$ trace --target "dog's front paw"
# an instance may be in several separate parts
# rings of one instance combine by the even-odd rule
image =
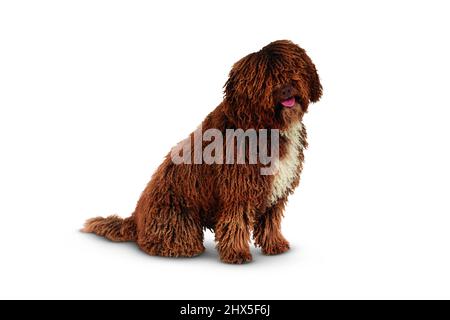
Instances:
[[[262,250],[263,254],[268,255],[275,255],[283,253],[289,250],[290,249],[289,242],[283,239],[284,240],[279,240],[268,245],[262,248]]]
[[[243,251],[237,252],[234,251],[230,252],[220,253],[220,258],[223,262],[233,264],[241,264],[245,263],[250,262],[252,261],[252,257],[250,253],[250,252]]]

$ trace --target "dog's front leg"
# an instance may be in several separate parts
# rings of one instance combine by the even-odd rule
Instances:
[[[250,209],[244,207],[242,204],[233,203],[225,205],[219,213],[217,222],[215,228],[215,236],[217,243],[217,248],[219,252],[220,258],[223,262],[236,264],[240,264],[251,261],[252,259],[249,246],[250,238],[250,228],[252,217]]]
[[[255,241],[255,245],[261,247],[263,254],[272,255],[283,253],[289,250],[289,244],[288,242],[281,233],[281,222],[283,215],[285,204],[287,200],[286,198],[281,198],[277,203],[270,207],[264,212],[256,216],[253,232],[253,236]]]

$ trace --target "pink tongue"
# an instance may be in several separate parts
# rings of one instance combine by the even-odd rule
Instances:
[[[295,105],[295,98],[294,97],[287,100],[282,101],[281,104],[285,107],[291,108],[292,107]]]

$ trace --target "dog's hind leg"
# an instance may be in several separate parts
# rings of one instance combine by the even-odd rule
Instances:
[[[204,251],[203,240],[203,229],[199,218],[195,213],[179,208],[169,207],[150,214],[150,217],[143,222],[138,231],[138,238],[137,243],[142,250],[151,255],[155,255],[171,257],[191,257],[199,255]]]
[[[270,255],[280,254],[289,250],[289,243],[283,236],[281,233],[281,222],[286,201],[288,200],[284,197],[264,212],[256,215],[253,231],[253,237],[255,241],[255,245],[261,247],[263,254]]]

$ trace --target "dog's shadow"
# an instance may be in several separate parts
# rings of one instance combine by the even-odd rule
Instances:
[[[174,257],[150,256],[143,251],[133,242],[121,242],[119,243],[110,241],[105,238],[92,234],[83,233],[83,235],[91,238],[90,240],[98,241],[104,244],[110,244],[114,246],[118,246],[122,248],[126,248],[127,251],[133,252],[141,258],[150,259],[155,259],[160,262],[165,261],[171,261],[177,263],[184,263],[191,260],[194,263],[220,263],[220,259],[213,239],[207,238],[204,241],[205,251],[200,255],[193,257]],[[251,245],[250,250],[253,257],[253,262],[244,264],[245,265],[253,265],[262,261],[275,259],[272,257],[263,255],[259,249]],[[289,255],[292,249],[287,252],[279,256],[285,256]],[[221,263],[222,265],[231,266],[236,266],[236,265]]]

